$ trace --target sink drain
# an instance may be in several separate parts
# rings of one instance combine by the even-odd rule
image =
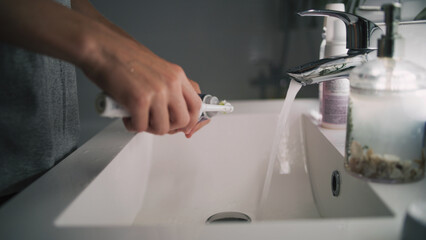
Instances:
[[[251,222],[251,218],[247,215],[243,213],[239,212],[220,212],[209,217],[206,221],[206,223],[210,224],[211,223],[227,223],[232,222],[245,223],[249,223]]]

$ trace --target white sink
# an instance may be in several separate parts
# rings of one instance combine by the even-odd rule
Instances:
[[[135,220],[135,224],[205,224],[206,219],[215,213],[224,212],[241,212],[248,215],[252,221],[265,220],[275,220],[293,218],[317,218],[318,214],[312,196],[307,175],[296,172],[285,177],[281,183],[274,181],[278,188],[271,189],[281,201],[271,201],[267,208],[274,211],[268,211],[259,207],[259,202],[265,179],[276,121],[276,115],[272,114],[253,115],[245,114],[235,114],[214,119],[211,125],[187,142],[182,136],[154,137],[153,150],[150,175],[142,207]]]
[[[384,236],[388,239],[397,239],[406,205],[413,200],[426,198],[424,191],[426,180],[412,184],[395,186],[371,184],[347,175],[343,168],[342,144],[344,140],[344,131],[335,131],[318,128],[310,118],[302,115],[318,107],[315,100],[296,100],[293,106],[292,115],[288,121],[290,132],[289,147],[290,174],[279,174],[279,164],[275,162],[268,198],[260,205],[277,118],[283,101],[243,101],[234,103],[236,111],[232,114],[215,117],[207,127],[188,140],[181,134],[161,137],[143,133],[135,135],[126,132],[118,120],[50,171],[11,201],[0,210],[0,236],[17,239],[26,237],[43,238],[47,235],[65,238],[88,238],[95,233],[101,239],[135,239],[154,236],[158,239],[186,239],[190,238],[211,239],[219,238],[274,239],[282,235],[305,238],[323,236],[329,239],[358,239]],[[218,224],[206,224],[206,219],[219,212],[239,212],[248,215],[253,221],[249,224],[222,223]],[[331,175],[336,169],[340,174],[341,186],[339,195],[333,197]],[[374,235],[375,228],[389,228],[386,233]],[[404,196],[388,201],[387,196],[395,195],[395,191]],[[364,235],[356,235],[361,230]]]
[[[129,225],[129,219],[124,224],[116,215],[122,216],[121,212],[116,213],[114,209],[129,209],[128,205],[134,205],[134,225],[185,225],[204,224],[209,217],[219,212],[240,212],[249,216],[253,222],[259,221],[310,218],[318,218],[319,216],[312,194],[308,174],[306,173],[303,159],[294,163],[290,174],[280,176],[276,167],[271,183],[270,194],[266,204],[259,205],[265,180],[272,143],[281,101],[277,101],[269,104],[266,108],[259,102],[236,103],[236,111],[231,114],[215,117],[207,127],[188,140],[181,134],[165,136],[156,136],[148,134],[138,134],[113,161],[80,195],[56,221],[59,226],[76,226],[112,224],[119,225]],[[118,184],[112,180],[126,182],[128,178],[137,179],[138,182],[116,187],[120,192],[121,197],[130,196],[134,199],[140,199],[140,203],[131,203],[118,199],[116,190],[110,187]],[[296,136],[293,140],[300,143],[299,118],[293,117],[289,123],[297,125],[291,134]],[[311,107],[312,101],[296,102],[295,107]],[[110,190],[99,193],[106,185]],[[256,106],[263,110],[254,113]],[[94,201],[104,203],[93,206]],[[139,193],[135,198],[136,188]],[[126,194],[122,189],[128,189]],[[121,129],[121,122],[117,125]],[[131,178],[131,174],[138,175]],[[117,203],[123,204],[120,208]],[[135,166],[140,166],[134,171]]]

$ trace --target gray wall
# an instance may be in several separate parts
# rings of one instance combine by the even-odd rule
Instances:
[[[309,1],[287,0],[190,0],[183,1],[163,0],[137,1],[91,0],[96,8],[110,20],[121,27],[136,39],[160,56],[183,67],[188,77],[199,83],[203,92],[215,95],[222,99],[233,100],[238,99],[283,98],[288,82],[281,80],[285,69],[316,59],[318,55],[322,23],[322,18],[303,18],[296,15],[296,11],[318,7]],[[100,91],[78,70],[78,81],[82,134],[80,143],[83,143],[108,124],[110,120],[98,118],[94,110],[93,104],[96,94]],[[316,86],[303,88],[299,95],[301,97],[315,97],[317,93]]]

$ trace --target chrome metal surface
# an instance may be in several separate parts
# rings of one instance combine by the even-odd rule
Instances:
[[[375,24],[375,23],[364,18],[356,15],[344,12],[329,10],[310,10],[297,13],[301,16],[326,16],[338,18],[344,22],[346,26],[346,33],[347,43],[346,47],[350,50],[363,49],[370,48],[371,44],[371,40],[377,39],[383,32],[380,27]]]
[[[291,78],[297,81],[303,85],[307,85],[314,84],[333,79],[348,78],[350,71],[354,68],[376,57],[376,51],[371,49],[364,49],[362,50],[355,50],[349,51],[346,55],[327,58],[322,59],[299,66],[288,70],[287,73]]]
[[[302,16],[322,16],[335,17],[341,20],[345,23],[346,27],[347,54],[339,56],[317,60],[288,70],[287,73],[291,78],[299,82],[303,85],[308,85],[318,83],[332,79],[347,78],[352,69],[366,62],[370,59],[376,56],[376,54],[370,54],[376,50],[371,48],[371,42],[379,37],[383,33],[382,29],[373,22],[359,16],[343,12],[330,10],[310,10],[297,13]]]

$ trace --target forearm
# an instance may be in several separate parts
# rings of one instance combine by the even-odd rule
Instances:
[[[126,32],[103,16],[88,0],[71,0],[71,5],[72,9],[88,17],[89,17],[98,22],[105,25],[105,26],[127,38],[134,40],[132,36],[131,36]]]
[[[73,0],[74,9],[69,9],[50,0],[0,0],[0,41],[19,46],[43,54],[68,61],[80,67],[91,80],[129,110],[132,117],[124,120],[126,127],[130,130],[139,131],[146,131],[156,134],[164,134],[171,131],[185,131],[189,136],[198,119],[201,101],[188,80],[182,68],[159,57],[137,42],[122,30],[105,19],[86,0]]]
[[[0,3],[0,41],[21,47],[36,52],[65,60],[80,66],[86,64],[96,57],[96,41],[93,35],[101,30],[102,26],[88,17],[74,11],[52,1],[48,0],[2,0]]]

